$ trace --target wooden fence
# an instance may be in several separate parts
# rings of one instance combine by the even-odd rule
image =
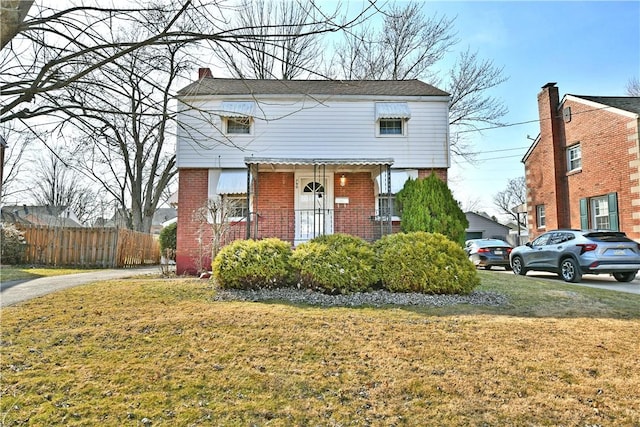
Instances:
[[[147,264],[158,264],[160,260],[160,253],[158,239],[152,235],[119,228],[100,228],[29,226],[22,226],[18,227],[23,231],[27,245],[25,259],[26,263],[41,265],[116,268],[128,267]]]

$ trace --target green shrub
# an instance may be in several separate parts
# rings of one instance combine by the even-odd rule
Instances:
[[[163,228],[160,232],[159,239],[160,250],[162,254],[169,259],[175,260],[175,253],[177,245],[177,223],[173,223]]]
[[[464,213],[453,196],[447,184],[432,173],[428,178],[413,180],[408,180],[401,191],[397,195],[397,201],[401,215],[401,231],[408,232],[422,231],[442,234],[463,246],[468,225],[468,221]]]
[[[7,223],[2,223],[0,226],[0,261],[4,264],[19,264],[23,262],[27,244],[25,240],[23,232],[17,229],[13,224]]]
[[[438,233],[415,232],[411,233],[401,233],[385,236],[373,245],[378,259],[378,266],[383,286],[391,292],[415,292],[433,294],[468,294],[480,283],[475,267],[468,259],[463,249],[457,244]]]
[[[298,275],[299,284],[304,287],[332,294],[342,294],[369,290],[379,280],[375,266],[375,254],[370,244],[359,238],[342,234],[333,234],[335,235],[322,236],[298,246],[292,254],[291,262]]]
[[[241,240],[235,241],[223,247],[212,262],[213,277],[221,288],[249,289],[272,288],[290,285],[294,276],[290,264],[291,249],[290,244],[275,238],[260,240]]]

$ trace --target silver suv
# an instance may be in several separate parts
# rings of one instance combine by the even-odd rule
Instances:
[[[623,232],[605,231],[555,230],[543,234],[525,245],[514,248],[510,254],[510,263],[514,274],[525,275],[529,270],[555,272],[566,282],[579,282],[583,274],[594,274],[607,273],[612,274],[615,279],[621,282],[629,282],[633,280],[640,269],[640,244],[628,238]]]

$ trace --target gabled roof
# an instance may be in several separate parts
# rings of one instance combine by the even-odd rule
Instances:
[[[82,225],[73,218],[69,217],[69,209],[65,206],[57,206],[41,205],[37,206],[19,205],[12,206],[2,206],[2,217],[3,221],[26,224],[53,226],[66,227],[82,227]]]
[[[409,96],[449,96],[448,93],[428,84],[418,80],[352,80],[348,81],[330,80],[268,80],[246,79],[212,78],[201,78],[178,91],[178,95],[293,95],[297,94],[320,95],[364,95]]]
[[[640,97],[626,97],[604,96],[573,95],[572,96],[574,97],[601,104],[615,108],[632,113],[636,114],[640,114]]]

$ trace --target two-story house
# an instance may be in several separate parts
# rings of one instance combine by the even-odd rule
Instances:
[[[197,247],[211,237],[211,227],[202,227],[202,217],[194,214],[211,200],[222,201],[227,208],[228,239],[277,237],[295,245],[321,234],[348,233],[373,241],[397,228],[397,218],[393,214],[394,194],[400,190],[408,178],[426,177],[433,172],[446,182],[450,159],[448,117],[450,97],[447,93],[420,81],[245,80],[213,78],[209,69],[200,69],[199,79],[178,92],[177,164],[179,171],[177,247],[177,273],[194,272],[198,257],[207,257]],[[207,266],[211,259],[206,259],[200,264]]]
[[[529,231],[532,238],[547,230],[559,228],[621,230],[634,239],[640,241],[640,148],[639,143],[640,97],[626,97],[565,95],[561,101],[556,83],[547,83],[538,96],[540,133],[523,158],[526,181]]]

